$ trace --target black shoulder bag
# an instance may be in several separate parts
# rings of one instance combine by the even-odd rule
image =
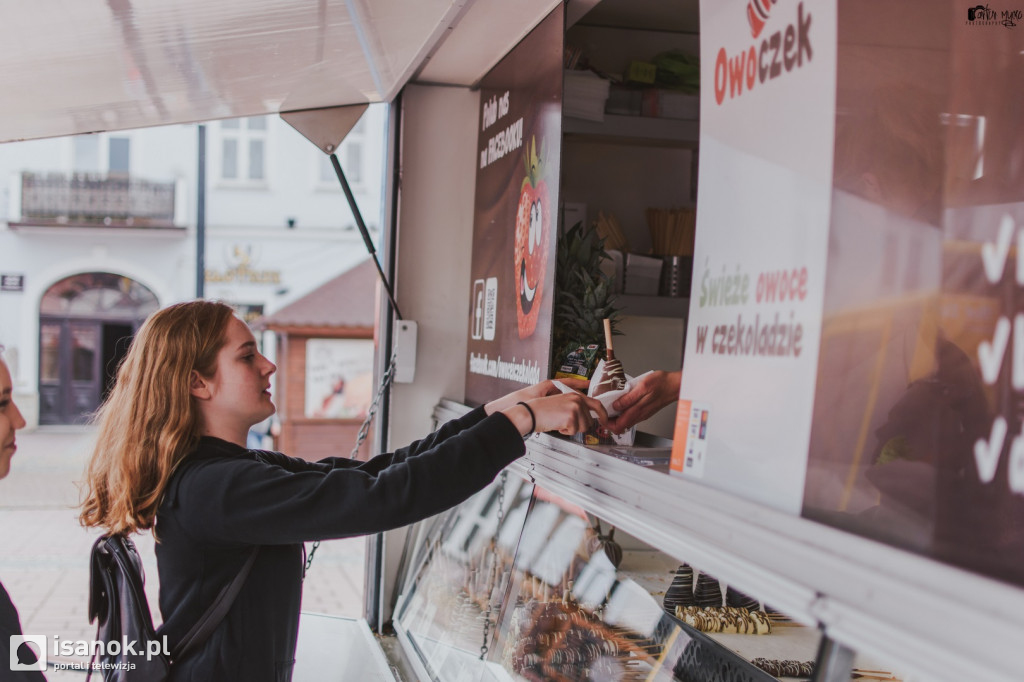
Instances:
[[[223,588],[209,608],[184,637],[178,647],[168,655],[156,634],[145,592],[141,558],[133,542],[124,535],[101,536],[94,544],[91,553],[89,614],[90,622],[97,622],[96,640],[101,646],[95,646],[86,682],[90,680],[94,670],[99,669],[104,682],[162,682],[168,678],[172,661],[181,660],[207,640],[226,615],[248,575],[256,558],[259,547],[254,548],[240,571],[230,583]]]

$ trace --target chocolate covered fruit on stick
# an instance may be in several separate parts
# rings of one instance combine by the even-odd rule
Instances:
[[[593,393],[596,396],[613,391],[625,389],[627,378],[621,361],[614,357],[614,353],[610,320],[606,318],[604,324],[606,347],[606,356],[603,373],[598,384]]]
[[[591,397],[596,397],[624,390],[627,383],[627,378],[622,363],[615,357],[612,339],[611,321],[605,317],[603,321],[604,326],[606,349],[606,358],[593,378],[590,393]],[[582,439],[585,444],[591,445],[610,444],[616,442],[612,434],[600,425],[596,424],[591,429],[584,433]]]

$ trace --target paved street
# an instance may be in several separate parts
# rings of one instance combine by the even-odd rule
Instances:
[[[19,610],[25,633],[59,637],[63,640],[92,640],[96,628],[88,623],[88,559],[91,546],[99,532],[83,529],[77,522],[78,484],[82,479],[94,431],[85,427],[44,427],[34,432],[18,432],[19,450],[13,458],[10,475],[0,482],[0,578]],[[361,616],[364,567],[364,539],[325,542],[319,550],[304,588],[303,611],[348,616]],[[159,623],[157,574],[151,536],[135,538],[145,563],[148,597],[155,620]],[[85,673],[49,671],[49,682],[82,682]]]

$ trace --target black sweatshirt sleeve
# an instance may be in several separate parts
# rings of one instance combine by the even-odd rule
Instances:
[[[373,533],[412,523],[454,506],[489,484],[502,469],[526,451],[518,429],[500,412],[485,418],[476,410],[462,418],[448,423],[433,435],[391,455],[378,470],[377,458],[357,466],[326,466],[315,462],[310,469],[295,471],[277,464],[248,457],[200,460],[181,473],[176,499],[178,521],[185,532],[198,541],[219,544],[284,544]]]
[[[321,469],[326,466],[332,468],[355,468],[375,475],[390,465],[404,461],[410,456],[417,455],[436,447],[440,443],[454,435],[478,423],[487,416],[484,409],[481,405],[460,417],[447,422],[428,436],[394,452],[380,454],[365,462],[343,457],[328,457],[311,464],[303,460],[282,456],[290,462],[282,464],[291,471]]]

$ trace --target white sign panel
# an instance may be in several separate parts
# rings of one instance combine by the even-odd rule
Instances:
[[[800,512],[805,476],[821,326],[830,211],[836,88],[836,3],[787,0],[701,1],[701,122],[699,191],[693,282],[679,406],[687,414],[677,416],[672,472],[792,513]],[[701,462],[685,465],[694,404],[704,406],[706,440],[700,444]]]

